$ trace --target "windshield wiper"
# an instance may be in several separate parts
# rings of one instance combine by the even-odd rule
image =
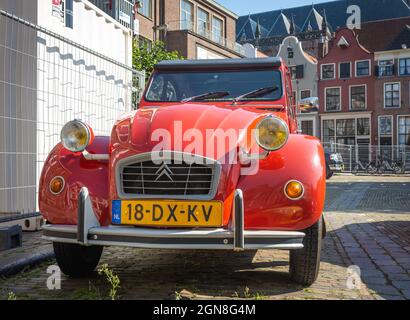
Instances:
[[[222,91],[218,92],[210,92],[203,94],[187,98],[182,100],[183,103],[190,102],[196,100],[203,100],[215,98],[221,98],[230,95],[230,93],[226,91]]]
[[[240,96],[233,99],[233,103],[236,103],[244,99],[249,98],[254,98],[266,95],[273,92],[277,91],[279,88],[279,87],[275,85],[276,86],[272,86],[258,89],[245,94]]]

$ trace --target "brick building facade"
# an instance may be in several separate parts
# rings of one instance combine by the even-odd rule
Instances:
[[[367,146],[378,146],[378,155],[383,154],[386,158],[395,159],[397,155],[404,155],[400,150],[410,149],[410,18],[401,18],[384,21],[380,21],[363,24],[360,30],[339,29],[331,43],[329,53],[319,60],[318,67],[319,80],[318,85],[319,98],[321,103],[320,110],[320,129],[322,141],[350,145],[360,145],[361,159],[365,157]],[[398,159],[410,161],[410,159]]]
[[[377,129],[373,138],[373,144],[381,146],[388,151],[390,146],[394,145],[410,147],[410,18],[391,20],[385,23],[381,22],[368,23],[358,32],[360,40],[368,49],[374,52],[375,66],[375,117],[373,117],[373,127]]]
[[[348,145],[370,145],[374,134],[371,124],[372,114],[375,108],[374,81],[373,67],[374,55],[361,45],[353,31],[346,28],[338,31],[333,41],[333,45],[326,56],[319,60],[318,67],[319,80],[318,85],[319,98],[321,102],[320,108],[321,136],[323,142],[333,142]]]
[[[243,57],[244,53],[243,47],[236,42],[236,23],[238,16],[216,2],[211,0],[146,0],[137,5],[136,18],[139,22],[138,30],[140,41],[150,44],[155,41],[159,40],[165,42],[169,50],[176,50],[186,58],[191,59],[222,58],[236,58]]]

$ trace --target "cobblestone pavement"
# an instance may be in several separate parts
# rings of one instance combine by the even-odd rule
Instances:
[[[321,270],[318,281],[309,288],[303,288],[291,283],[288,277],[288,253],[281,251],[264,251],[239,253],[227,252],[187,252],[114,248],[106,249],[101,263],[107,263],[121,279],[121,288],[119,292],[121,299],[174,299],[178,298],[197,299],[235,299],[239,298],[258,299],[410,299],[410,178],[338,176],[329,181],[325,213],[328,226],[328,235],[323,245]],[[108,286],[98,274],[88,279],[72,279],[62,276],[61,290],[49,291],[46,286],[47,268],[56,261],[50,261],[39,266],[9,278],[0,279],[0,298],[6,298],[9,292],[14,292],[19,299],[107,299]],[[360,277],[356,276],[359,269]]]

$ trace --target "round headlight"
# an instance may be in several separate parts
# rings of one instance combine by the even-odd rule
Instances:
[[[289,135],[289,129],[286,123],[281,119],[273,116],[269,116],[260,121],[256,127],[255,136],[257,142],[260,147],[267,151],[274,151],[279,149],[283,147],[286,143],[288,139]]]
[[[64,147],[68,150],[72,152],[81,152],[85,150],[91,142],[93,136],[92,131],[90,127],[84,123],[78,120],[74,120],[67,123],[63,128],[61,132],[61,141]]]

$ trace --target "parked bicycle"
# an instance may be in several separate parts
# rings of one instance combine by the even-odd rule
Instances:
[[[382,174],[383,174],[387,171],[390,171],[395,173],[396,174],[400,174],[405,172],[405,165],[403,162],[399,161],[392,161],[391,163],[387,160],[377,160],[376,164],[377,172],[377,173]]]
[[[353,174],[357,174],[360,172],[365,172],[370,174],[374,174],[377,172],[377,168],[375,163],[373,162],[367,163],[369,164],[364,165],[359,161],[357,162],[355,162],[352,167],[352,172]]]

